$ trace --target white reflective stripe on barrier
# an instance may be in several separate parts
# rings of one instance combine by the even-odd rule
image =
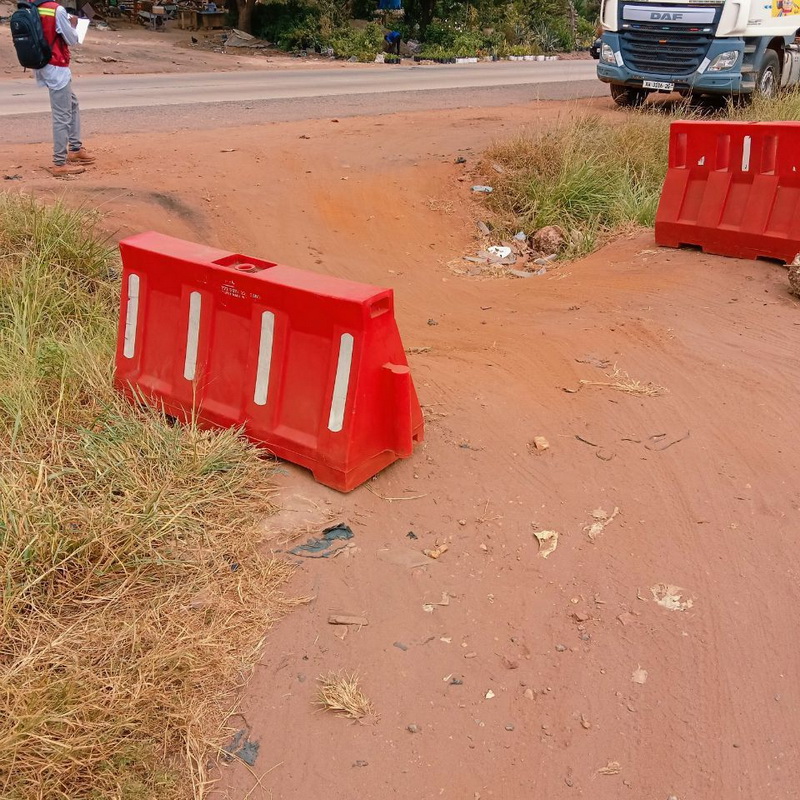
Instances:
[[[187,339],[184,369],[184,379],[191,381],[195,379],[200,325],[202,299],[200,292],[191,292],[190,297]]]
[[[342,431],[347,396],[349,386],[353,352],[354,338],[351,334],[346,333],[341,336],[337,368],[335,380],[328,427],[331,432],[338,432]]]
[[[261,325],[254,399],[255,404],[262,406],[266,404],[268,394],[273,346],[274,336],[274,324],[275,316],[273,312],[266,311],[261,314]]]
[[[741,168],[743,172],[749,171],[750,164],[751,146],[752,139],[750,135],[745,135],[743,141],[743,147]]]
[[[130,359],[134,357],[137,333],[138,319],[139,293],[140,278],[137,274],[132,273],[128,275],[127,288],[127,297],[126,318],[124,336],[123,356]]]

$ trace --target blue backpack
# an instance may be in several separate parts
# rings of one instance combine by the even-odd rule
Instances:
[[[49,63],[52,57],[51,45],[46,39],[38,8],[49,0],[19,0],[17,4],[18,8],[11,16],[10,25],[13,42],[20,65],[29,69],[42,69]]]

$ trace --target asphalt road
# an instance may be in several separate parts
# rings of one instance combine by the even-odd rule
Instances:
[[[359,67],[351,69],[321,70],[94,76],[76,79],[75,87],[86,123],[108,133],[226,127],[239,124],[392,113],[398,111],[428,110],[467,107],[494,107],[540,99],[565,100],[606,95],[608,89],[595,78],[595,61],[579,60],[547,62],[506,62],[448,65]],[[49,103],[47,93],[30,78],[0,81],[0,137],[7,142],[45,140],[49,135]]]

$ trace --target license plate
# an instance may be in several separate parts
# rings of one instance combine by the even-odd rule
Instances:
[[[674,89],[674,83],[670,82],[653,81],[649,80],[643,80],[643,87],[647,89],[652,89],[666,91],[671,93]]]

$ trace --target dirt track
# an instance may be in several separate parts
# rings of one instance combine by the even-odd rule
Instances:
[[[316,270],[393,287],[405,345],[431,350],[409,358],[428,418],[427,441],[413,457],[347,497],[322,489],[304,472],[287,467],[281,479],[288,507],[317,502],[322,514],[351,522],[355,547],[336,558],[301,562],[293,589],[316,598],[274,630],[241,705],[253,738],[262,744],[254,771],[262,785],[241,765],[223,769],[219,796],[286,799],[381,800],[385,798],[663,800],[788,800],[797,796],[800,680],[795,632],[800,560],[796,537],[800,503],[796,415],[800,378],[796,355],[800,318],[782,267],[656,249],[645,232],[541,278],[481,281],[453,275],[447,264],[470,251],[479,210],[453,157],[476,153],[490,140],[572,108],[543,103],[515,108],[282,124],[194,134],[190,148],[165,135],[97,139],[101,167],[75,181],[59,183],[25,169],[22,189],[97,204],[118,233],[151,228]],[[358,670],[381,717],[376,724],[355,725],[313,710],[315,676],[338,668]],[[658,397],[643,397],[579,384],[580,380],[608,381],[597,359],[668,390]],[[437,541],[450,544],[440,559],[416,570],[392,563],[401,552],[417,552]],[[674,612],[655,603],[651,586],[679,586],[692,608]],[[42,147],[1,145],[3,164],[36,163]],[[347,633],[326,623],[329,612],[364,614],[370,625]],[[584,529],[598,508],[620,513],[593,543]],[[558,550],[540,558],[533,530],[559,530]],[[534,455],[527,445],[538,434],[550,440],[550,450]],[[268,542],[281,549],[280,519],[269,522]],[[637,669],[647,670],[646,683],[631,681]]]

